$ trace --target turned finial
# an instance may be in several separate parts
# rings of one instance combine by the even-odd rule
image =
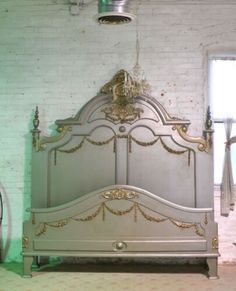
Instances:
[[[206,130],[211,130],[212,128],[212,122],[211,115],[210,106],[208,106],[207,111],[205,125]]]
[[[39,113],[38,106],[36,106],[36,108],[33,121],[33,127],[34,127],[32,131],[31,129],[32,135],[32,142],[33,146],[37,151],[38,149],[38,143],[40,136],[40,130],[38,129],[40,121],[39,120]]]

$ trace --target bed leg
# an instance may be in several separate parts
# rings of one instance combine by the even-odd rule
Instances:
[[[32,277],[31,270],[32,265],[33,261],[33,256],[25,256],[23,259],[23,277],[26,278],[30,278]]]
[[[208,271],[208,275],[209,279],[216,279],[220,278],[218,276],[218,259],[216,258],[207,258],[207,264],[209,269]]]

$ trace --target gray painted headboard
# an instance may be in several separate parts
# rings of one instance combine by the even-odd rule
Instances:
[[[212,177],[212,154],[210,148],[210,136],[211,130],[206,130],[203,137],[190,137],[187,131],[190,121],[171,117],[157,100],[145,94],[137,95],[139,84],[133,81],[129,74],[122,69],[101,89],[100,94],[88,102],[78,113],[74,118],[56,121],[59,132],[58,136],[40,138],[38,132],[38,111],[34,120],[33,141],[34,145],[32,167],[32,207],[39,207],[56,206],[72,200],[97,189],[114,184],[126,184],[136,186],[147,190],[165,199],[178,204],[191,207],[212,207],[212,199],[211,194],[213,184]]]

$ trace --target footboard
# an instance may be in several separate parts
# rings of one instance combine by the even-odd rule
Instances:
[[[218,254],[217,225],[213,220],[213,210],[209,208],[194,208],[184,207],[167,201],[145,190],[135,187],[124,185],[113,185],[88,194],[73,201],[60,206],[42,209],[30,209],[31,215],[30,219],[24,223],[23,249],[24,267],[24,276],[30,276],[33,257],[38,256],[108,257],[148,257],[152,258],[169,257],[181,258],[198,257],[206,258],[209,268],[209,278],[217,277],[217,260]]]

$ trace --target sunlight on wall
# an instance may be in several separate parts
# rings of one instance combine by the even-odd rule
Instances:
[[[223,121],[223,119],[227,117],[232,118],[236,121],[236,60],[222,59],[211,60],[210,67],[210,96],[212,108],[213,118],[214,120]],[[215,123],[214,128],[214,180],[215,184],[220,184],[222,177],[223,165],[225,142],[225,131],[223,123]],[[236,146],[235,144],[231,146],[232,163],[234,179],[236,182]],[[236,123],[233,123],[231,135],[232,136],[236,135]]]

